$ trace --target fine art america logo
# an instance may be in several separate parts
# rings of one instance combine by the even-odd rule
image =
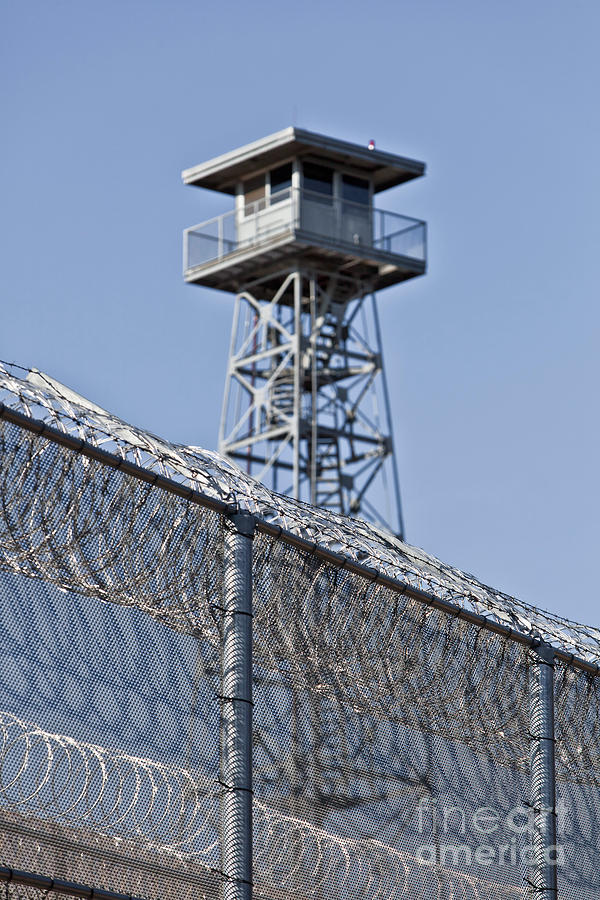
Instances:
[[[482,806],[469,811],[457,806],[441,807],[434,799],[419,802],[416,812],[418,835],[427,836],[428,842],[418,847],[416,853],[418,861],[424,865],[457,868],[474,865],[500,867],[535,866],[538,862],[533,843],[535,813],[531,808],[521,805],[501,811],[490,806]],[[560,866],[564,863],[564,848],[559,843],[546,847],[543,855],[545,864]],[[558,801],[556,808],[556,834],[560,836],[566,832],[567,810],[562,801]],[[541,810],[539,814],[542,824],[548,825],[552,810]],[[536,825],[540,828],[540,818]]]

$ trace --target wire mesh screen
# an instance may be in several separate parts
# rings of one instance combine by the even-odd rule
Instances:
[[[558,867],[558,896],[570,900],[590,900],[600,897],[600,685],[599,678],[593,678],[562,663],[556,666],[556,713],[558,842],[563,851],[564,863]]]
[[[524,649],[401,596],[268,538],[258,537],[255,556],[256,604],[254,785],[257,799],[288,827],[280,826],[278,853],[259,868],[275,883],[282,878],[294,894],[348,898],[434,897],[523,897],[522,835],[505,827],[507,816],[527,802],[528,733],[527,714],[527,655]],[[494,842],[509,845],[502,859],[477,864],[476,854],[485,834],[477,829],[488,815],[499,818]]]
[[[128,477],[3,423],[1,431],[4,519],[2,570],[0,574],[0,863],[125,893],[158,898],[211,897],[218,895],[219,847],[219,622],[221,555],[220,519],[212,512],[163,495]]]
[[[27,429],[0,419],[0,864],[151,900],[221,897],[226,880],[223,859],[223,719],[225,518],[216,512]],[[489,611],[489,620],[530,629],[596,660],[597,632],[528,608],[405,545],[387,544],[381,570],[405,575],[407,585],[424,584],[458,605],[444,610],[372,575],[348,570],[341,554],[339,564],[277,537],[265,526],[253,540],[253,876],[255,896],[267,900],[394,900],[486,900],[540,896],[533,877],[531,775],[533,649],[460,615],[461,605]],[[600,897],[600,705],[598,677],[575,668],[562,655],[555,668],[556,768],[558,804],[559,896],[581,900]],[[261,499],[245,505],[268,521],[274,507],[313,536],[323,525],[323,514],[269,494],[269,506]],[[377,535],[358,522],[354,546],[349,523],[340,519],[330,530],[357,559],[375,557]],[[171,464],[199,479],[191,466],[200,451],[170,448],[149,435],[142,444],[166,472]],[[205,483],[231,500],[236,486],[212,462]],[[0,897],[41,899],[55,893],[21,885],[0,885]],[[85,437],[92,431],[71,411],[67,421]],[[143,440],[119,424],[119,440]],[[109,433],[96,431],[97,446]]]

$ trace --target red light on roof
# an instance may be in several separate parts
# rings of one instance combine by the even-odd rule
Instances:
[[[372,151],[375,149],[375,141],[372,139],[371,139],[368,144],[368,149]]]

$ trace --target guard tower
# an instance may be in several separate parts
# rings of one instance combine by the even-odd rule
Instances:
[[[424,273],[426,262],[426,223],[374,207],[374,194],[425,174],[424,163],[291,127],[183,172],[184,183],[232,195],[234,209],[184,231],[184,277],[187,282],[220,289],[237,295],[218,450],[277,491],[347,514],[359,514],[402,536],[403,526],[375,292]]]

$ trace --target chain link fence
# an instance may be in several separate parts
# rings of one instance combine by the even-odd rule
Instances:
[[[272,494],[217,455],[168,443],[118,420],[38,371],[3,365],[0,372],[0,898],[86,897],[178,900],[255,897],[267,900],[457,900],[540,897],[591,900],[600,896],[600,632],[525,605],[370,526]]]

